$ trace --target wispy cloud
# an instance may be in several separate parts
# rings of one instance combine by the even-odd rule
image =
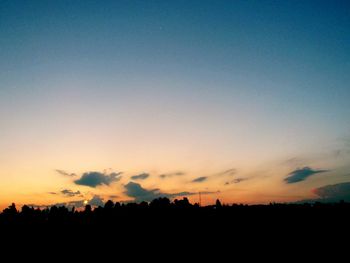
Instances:
[[[74,181],[75,184],[80,185],[88,186],[94,188],[101,185],[109,185],[113,182],[118,182],[121,178],[120,174],[122,174],[121,172],[117,173],[113,172],[109,174],[107,174],[99,172],[87,172],[82,175],[80,179]]]
[[[330,170],[315,170],[309,167],[305,167],[303,168],[297,169],[289,173],[287,178],[284,179],[284,181],[288,184],[290,184],[300,182],[305,180],[309,177],[315,174],[327,172]]]
[[[131,176],[132,181],[133,180],[143,180],[147,179],[150,175],[147,173],[142,173],[137,175]]]
[[[249,178],[237,178],[233,180],[233,183],[236,184],[240,183],[244,181],[249,180]]]
[[[192,180],[193,183],[200,183],[205,181],[209,178],[206,176],[201,176],[203,177],[199,177]]]
[[[247,177],[243,178],[245,177],[241,177],[239,178],[235,178],[234,180],[225,182],[225,185],[236,184],[246,181],[254,177]]]
[[[81,197],[83,196],[80,191],[73,191],[69,189],[64,189],[58,192],[48,192],[48,194],[55,195],[61,194],[62,195],[68,197],[80,196]]]
[[[167,173],[159,175],[159,177],[163,179],[168,178],[179,176],[181,176],[185,175],[185,172],[176,172],[172,173]]]
[[[75,192],[69,189],[65,189],[61,191],[60,192],[60,193],[68,197],[80,196],[81,194],[81,192],[79,191],[75,191]]]
[[[204,176],[198,177],[192,180],[191,182],[194,183],[200,183],[204,182],[208,180],[214,179],[220,177],[232,177],[237,174],[237,169],[233,168],[230,168],[211,175],[209,176]],[[229,182],[226,183],[229,184]]]
[[[63,170],[58,169],[54,170],[59,174],[64,176],[73,177],[77,175],[74,173],[69,173]]]
[[[216,174],[216,176],[232,176],[236,174],[237,173],[237,169],[233,168],[229,169],[223,171]]]

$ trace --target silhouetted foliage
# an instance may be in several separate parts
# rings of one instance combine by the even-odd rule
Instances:
[[[113,209],[114,205],[113,201],[109,200],[105,203],[104,208],[106,211],[111,210]]]
[[[18,212],[16,208],[16,206],[13,202],[9,207],[3,210],[3,214],[8,215],[16,215]]]
[[[86,205],[85,208],[84,212],[87,214],[91,213],[92,209],[91,205]]]
[[[156,229],[159,231],[184,233],[188,231],[216,231],[226,232],[230,230],[237,232],[249,229],[269,232],[273,231],[292,234],[294,230],[303,229],[318,231],[317,224],[341,228],[341,232],[349,228],[350,216],[350,204],[343,201],[338,203],[327,204],[323,203],[287,204],[270,203],[269,205],[245,205],[241,204],[223,205],[218,199],[214,205],[200,207],[198,203],[192,205],[186,197],[180,200],[176,199],[172,202],[167,198],[157,198],[151,202],[131,203],[125,204],[108,200],[105,205],[94,208],[90,205],[86,205],[84,209],[69,209],[63,206],[53,206],[42,209],[31,207],[24,205],[19,212],[13,203],[0,214],[0,228],[4,230],[6,226],[20,226],[43,227],[73,226],[75,231],[79,226],[87,230],[95,226],[97,230],[123,232],[133,231],[137,236],[139,231],[152,231]]]

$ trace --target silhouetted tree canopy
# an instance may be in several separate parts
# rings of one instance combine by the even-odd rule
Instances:
[[[128,228],[143,227],[147,228],[151,226],[155,227],[174,228],[190,228],[202,226],[206,228],[210,226],[220,227],[239,226],[244,225],[248,227],[274,227],[278,225],[285,228],[294,228],[307,225],[307,222],[325,222],[328,224],[341,225],[342,223],[348,225],[350,218],[350,204],[345,202],[334,203],[330,204],[321,203],[289,204],[280,204],[272,203],[268,205],[245,205],[241,204],[223,205],[220,200],[216,200],[215,205],[200,207],[199,204],[191,204],[186,197],[172,201],[164,197],[160,197],[150,202],[132,203],[125,204],[108,200],[103,206],[99,206],[94,208],[88,204],[82,210],[73,208],[70,211],[67,207],[61,206],[53,206],[43,209],[31,207],[27,205],[22,206],[21,211],[18,211],[14,203],[0,213],[0,226],[19,225],[57,226],[61,225],[68,226],[96,226],[118,230],[117,226],[121,227],[125,232]]]

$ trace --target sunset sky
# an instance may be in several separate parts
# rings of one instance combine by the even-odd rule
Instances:
[[[40,205],[64,204],[78,207],[87,203],[98,205],[107,200],[130,202],[149,201],[157,197],[181,198],[186,195],[193,202],[198,202],[200,191],[203,205],[213,203],[218,198],[225,203],[266,203],[321,199],[326,201],[350,198],[350,1],[204,1],[183,0],[163,1],[35,1],[0,0],[0,210],[12,203]]]

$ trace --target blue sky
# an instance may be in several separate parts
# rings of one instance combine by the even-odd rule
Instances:
[[[159,188],[165,192],[199,191],[220,192],[226,201],[264,202],[282,196],[281,200],[309,197],[312,189],[333,183],[341,183],[347,180],[348,142],[350,135],[350,50],[350,5],[347,1],[6,1],[0,1],[0,122],[1,126],[0,153],[0,177],[7,192],[0,199],[7,203],[13,196],[21,200],[37,200],[42,192],[55,191],[53,182],[62,188],[75,187],[74,181],[61,181],[53,171],[61,169],[80,174],[112,168],[127,173],[115,186],[109,186],[90,194],[117,193],[122,196],[123,189],[135,175],[144,173],[151,174],[142,186],[151,189]],[[221,180],[206,180],[201,187],[189,183],[200,177],[210,177],[222,171],[235,168],[239,178],[264,178],[262,171],[274,179],[241,180],[245,187],[228,189]],[[298,189],[287,188],[284,179],[294,171],[306,171],[312,174]],[[185,176],[170,182],[152,179],[158,174],[173,173],[184,170]],[[282,169],[279,164],[291,159],[300,161]],[[334,158],[333,152],[342,152],[342,158]],[[247,191],[238,197],[231,191]],[[270,193],[275,186],[281,190],[276,193]],[[27,189],[23,197],[17,195]]]

